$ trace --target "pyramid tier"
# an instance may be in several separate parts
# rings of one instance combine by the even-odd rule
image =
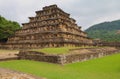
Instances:
[[[14,36],[11,36],[8,40],[6,45],[5,46],[5,47],[23,49],[23,48],[27,49],[36,48],[53,47],[71,46],[77,46],[88,45],[92,45],[92,39],[88,38],[86,33],[81,30],[81,27],[76,24],[76,20],[75,20],[69,16],[71,15],[65,12],[55,5],[53,5],[49,6],[43,7],[43,10],[37,11],[36,12],[36,16],[34,17],[29,17],[29,19],[30,19],[28,23],[24,23],[21,25],[23,25],[22,29],[15,32]]]

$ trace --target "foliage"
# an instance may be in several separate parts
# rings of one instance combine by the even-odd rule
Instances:
[[[7,68],[23,72],[29,73],[37,76],[44,77],[48,79],[119,79],[120,77],[120,64],[119,62],[120,58],[120,54],[116,54],[116,55],[109,56],[101,58],[90,60],[85,62],[81,62],[72,64],[62,65],[53,64],[41,62],[32,61],[24,60],[17,60],[2,62],[0,62],[0,67]]]
[[[117,21],[107,22],[106,22],[98,24],[92,26],[86,30],[85,30],[88,34],[89,37],[97,39],[96,38],[102,39],[101,40],[112,42],[120,42],[120,34],[117,34],[117,31],[120,30],[120,20],[115,20]]]
[[[0,16],[0,41],[4,42],[5,40],[6,42],[7,38],[13,35],[15,31],[21,28],[20,26],[17,22],[13,21],[6,20],[4,17]]]

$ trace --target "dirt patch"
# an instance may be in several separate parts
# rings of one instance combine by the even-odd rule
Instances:
[[[13,59],[17,59],[18,58],[17,53],[18,55],[19,51],[12,51],[14,52],[7,50],[0,50],[0,61]]]
[[[0,68],[0,79],[47,79],[45,78],[40,78],[30,75],[23,73],[11,70],[7,69]]]

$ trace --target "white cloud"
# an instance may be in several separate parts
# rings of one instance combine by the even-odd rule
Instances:
[[[96,22],[95,20],[93,24],[98,23],[99,23],[107,21],[111,21],[120,19],[120,13],[114,13],[116,14],[111,14],[108,16],[102,16],[97,19],[96,18]]]
[[[77,21],[78,25],[83,26],[83,29],[85,29],[94,24],[105,21],[109,21],[113,20],[120,19],[120,4],[119,6],[120,0],[98,0],[100,1],[96,0],[75,0],[77,1],[73,0],[0,0],[0,15],[1,15],[7,18],[8,19],[18,21],[20,23],[28,22],[28,17],[31,16],[35,16],[35,11],[38,10],[42,9],[42,7],[47,6],[52,4],[56,4],[66,12],[71,14],[71,17],[75,18]]]

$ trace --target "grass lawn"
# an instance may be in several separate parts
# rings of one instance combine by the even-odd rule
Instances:
[[[47,63],[41,62],[32,61],[24,60],[16,60],[10,61],[0,62],[0,67],[6,68],[10,68],[11,69],[20,71],[33,74],[34,75],[42,77],[46,77],[48,79],[120,79],[120,54],[114,54],[116,55],[108,56],[101,58],[90,60],[89,61],[76,63],[64,65],[65,66],[60,65]]]
[[[49,48],[37,49],[31,49],[31,51],[44,52],[44,53],[53,54],[64,54],[69,52],[69,49],[73,49],[82,48],[88,48],[88,46],[84,47],[65,47],[53,48]],[[90,47],[89,45],[89,48],[93,48],[93,46]]]

